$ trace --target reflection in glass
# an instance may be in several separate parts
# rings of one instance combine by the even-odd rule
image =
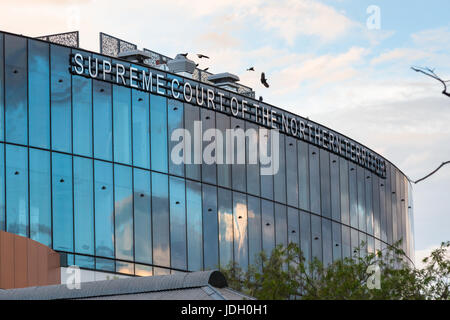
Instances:
[[[299,196],[298,175],[297,146],[296,139],[292,137],[286,137],[286,170],[287,192],[287,204],[294,207],[298,207]]]
[[[299,192],[299,207],[304,210],[310,210],[310,197],[309,164],[309,149],[308,144],[302,141],[297,141],[298,158]]]
[[[258,147],[259,135],[258,131],[258,127],[256,124],[245,122],[247,136],[246,147],[246,155],[247,163],[246,167],[247,191],[250,194],[258,196],[260,195],[260,173]],[[251,165],[250,163],[250,159],[252,156],[254,159]],[[251,151],[251,157],[249,156]]]
[[[131,152],[132,145],[131,140],[132,136],[131,127],[131,89],[121,86],[113,85],[113,114],[114,160],[116,162],[127,164],[131,164],[132,157]]]
[[[168,131],[169,149],[169,153],[171,153],[174,146],[181,142],[177,141],[171,141],[171,137],[174,130],[184,128],[183,120],[184,116],[184,111],[183,104],[179,101],[174,100],[170,99],[168,102]],[[169,161],[169,172],[174,175],[180,176],[184,176],[184,163],[179,164],[175,164],[170,158]],[[183,142],[185,138],[183,135]]]
[[[273,175],[261,175],[261,197],[268,199],[273,200],[274,192],[273,187],[274,189],[274,180]],[[273,148],[271,136],[268,131],[263,131],[260,133],[266,136],[261,137],[262,144],[259,145],[259,149],[261,154],[272,155],[273,151]],[[266,142],[266,144],[263,143]]]
[[[187,237],[188,259],[188,268],[190,271],[197,270],[202,270],[203,266],[203,255],[202,232],[202,197],[201,184],[193,181],[186,181],[186,200],[187,222]]]
[[[4,95],[5,97],[4,90],[4,69],[1,63],[0,64],[0,117],[0,141],[4,141],[4,118],[3,120],[4,114]],[[4,38],[2,33],[0,33],[0,61],[4,61],[4,45],[3,47],[4,42]],[[2,215],[0,212],[0,230],[3,230],[4,224],[4,220],[2,220]]]
[[[279,168],[278,172],[274,176],[274,198],[276,202],[286,203],[286,167],[285,138],[286,138],[284,134],[280,134],[279,145]]]
[[[309,151],[309,158],[310,190],[310,198],[311,210],[313,213],[320,214],[321,205],[320,194],[320,182],[319,159],[319,148],[312,146],[310,146]]]
[[[374,235],[373,234],[373,221],[374,217],[373,206],[372,181],[373,177],[371,173],[370,173],[367,169],[365,174],[366,176],[365,188],[365,192],[366,216],[367,233]]]
[[[275,241],[276,245],[281,245],[286,246],[287,244],[287,217],[286,206],[279,204],[275,203]]]
[[[233,205],[234,235],[234,253],[235,261],[242,269],[246,270],[248,266],[248,247],[247,224],[247,210],[246,197],[244,193],[233,192]]]
[[[160,266],[170,267],[169,226],[169,218],[168,179],[166,175],[152,172],[152,204],[153,250],[153,263]]]
[[[321,231],[322,226],[321,219],[320,217],[315,215],[311,215],[311,224],[312,246],[312,257],[322,261],[322,229]]]
[[[299,233],[300,235],[299,228],[299,215],[298,210],[288,207],[288,242],[297,244],[300,248],[300,244]]]
[[[187,265],[186,244],[186,218],[185,185],[185,180],[177,177],[170,177],[170,193],[170,227],[171,267],[179,269],[186,269]]]
[[[233,262],[233,221],[232,194],[230,190],[219,188],[218,191],[218,206],[219,228],[219,239],[220,263],[221,267],[225,267],[231,262]]]
[[[133,229],[133,208],[132,171],[131,167],[119,165],[114,165],[114,202],[115,220],[116,258],[127,260],[133,260],[134,256]]]
[[[340,157],[339,162],[340,170],[339,168],[340,184],[339,183],[340,191],[340,198],[341,212],[340,210],[341,218],[341,222],[347,225],[350,225],[350,211],[349,188],[349,172],[348,161]]]
[[[350,225],[355,228],[358,228],[358,209],[357,186],[357,181],[356,166],[353,164],[349,164],[349,194],[350,216]]]
[[[72,118],[71,95],[71,76],[68,70],[68,58],[70,54],[70,49],[63,47],[54,45],[50,45],[51,65],[51,113],[52,149],[65,152],[72,152]]]
[[[194,122],[199,121],[200,117],[199,107],[193,106],[188,104],[184,104],[184,108],[185,112],[184,114],[185,120],[185,127],[187,131],[191,133],[191,142],[186,141],[185,147],[191,146],[191,158],[187,160],[186,169],[186,177],[192,179],[197,180],[201,179],[201,164],[195,164],[194,161],[195,158],[202,159],[202,151],[200,147],[202,143],[202,137],[198,135],[194,135]],[[199,147],[195,148],[197,144]],[[194,140],[196,137],[197,141]]]
[[[4,231],[6,227],[5,224],[5,217],[6,219],[5,212],[5,171],[4,150],[4,144],[0,142],[0,230]],[[2,35],[0,32],[0,42],[2,39]],[[1,45],[0,48],[1,50]]]
[[[150,169],[150,133],[149,120],[150,122],[149,113],[149,94],[132,89],[132,105],[133,149],[133,165],[142,168]]]
[[[134,169],[134,213],[135,261],[151,264],[152,262],[152,239],[151,206],[151,184],[150,173],[151,172],[139,169]]]
[[[261,235],[262,227],[261,210],[260,199],[252,196],[248,196],[248,226],[249,248],[249,263],[253,266],[256,262],[257,255],[262,251],[262,237]]]
[[[79,157],[73,157],[74,173],[74,209],[75,243],[75,252],[94,255],[94,219],[93,186],[93,160]]]
[[[73,153],[81,155],[88,156],[92,156],[92,80],[83,77],[73,76],[72,79],[73,128]]]
[[[4,69],[5,83],[5,140],[9,142],[27,145],[27,118],[27,55],[26,47],[28,41],[24,38],[5,34],[4,39],[5,71]]]
[[[29,130],[29,143],[30,145],[48,149],[50,145],[50,88],[49,48],[49,44],[42,42],[33,40],[29,40],[28,45],[28,82],[29,94],[28,98]]]
[[[333,259],[332,252],[333,254],[333,249],[332,244],[333,246],[331,221],[327,219],[322,219],[322,234],[323,244],[322,242],[323,248],[323,261],[324,265],[327,265],[332,263]]]
[[[205,270],[217,268],[218,266],[218,228],[217,205],[217,188],[209,185],[204,184],[202,185],[203,201],[203,246],[204,266]]]
[[[34,149],[30,149],[30,163],[30,217],[30,238],[51,247],[51,187],[50,164],[50,152]]]
[[[52,192],[53,214],[53,249],[58,250],[73,252],[73,217],[72,182],[72,157],[68,155],[56,153],[52,153]]]
[[[226,160],[228,156],[226,146],[223,149],[223,164],[217,164],[217,185],[224,187],[231,188],[231,168],[229,163],[228,165]],[[225,136],[226,138],[226,130],[230,128],[230,117],[224,114],[220,113],[216,113],[216,126],[224,138],[224,147],[226,142]],[[259,187],[259,180],[258,185]],[[247,174],[248,176],[248,171]]]
[[[94,183],[95,203],[95,252],[97,256],[110,257],[114,257],[114,222],[113,191],[113,169],[111,164],[101,161],[96,160],[94,163],[94,177],[95,185]]]
[[[342,252],[341,233],[341,226],[339,223],[333,222],[332,225],[332,233],[333,241],[332,246],[333,244],[333,261],[341,260],[342,256]]]
[[[23,236],[27,236],[28,222],[28,167],[27,150],[26,148],[10,145],[6,145],[6,153],[5,155],[6,161],[6,216],[7,226],[6,231]]]
[[[263,248],[265,252],[269,257],[272,251],[275,246],[275,234],[274,211],[274,207],[273,202],[265,200],[261,200],[262,216],[262,228]]]
[[[168,169],[168,162],[167,127],[167,99],[161,96],[152,95],[150,96],[151,124],[151,169],[157,171],[167,173]]]
[[[344,258],[348,258],[352,256],[351,248],[350,229],[350,228],[344,225],[342,225],[342,257]]]
[[[365,193],[365,182],[366,178],[365,173],[363,168],[358,166],[357,169],[357,187],[358,209],[358,217],[359,225],[358,223],[359,230],[361,230],[366,231],[367,221],[366,217],[367,213],[366,214]]]
[[[232,116],[230,126],[237,135],[234,139],[234,144],[233,142],[234,149],[233,153],[234,157],[233,164],[231,167],[232,175],[232,186],[233,190],[244,192],[246,191],[246,164],[237,164],[238,160],[237,158],[240,150],[245,151],[246,142],[244,136],[245,123],[243,120],[234,118]],[[240,134],[236,133],[240,132]]]
[[[94,157],[97,158],[107,160],[112,160],[112,119],[111,84],[103,82],[97,80],[93,80],[93,114],[94,146]]]
[[[336,155],[330,154],[330,177],[331,179],[330,183],[331,189],[330,188],[331,196],[331,208],[332,216],[333,220],[337,221],[341,221],[341,209],[340,196],[341,198],[340,189],[340,173],[339,171],[340,167],[339,163],[339,159]]]
[[[329,152],[321,149],[320,152],[320,174],[321,196],[321,210],[322,216],[326,217],[331,218],[331,199],[330,194],[331,196],[330,183],[330,165]]]
[[[300,232],[301,250],[305,259],[306,263],[307,262],[311,261],[312,257],[311,250],[312,245],[311,244],[311,223],[310,214],[302,211],[300,211]]]

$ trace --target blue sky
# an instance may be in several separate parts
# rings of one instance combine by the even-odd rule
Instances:
[[[32,36],[76,30],[80,30],[81,46],[87,49],[98,50],[98,33],[102,31],[130,41],[147,48],[172,56],[180,52],[205,53],[212,59],[200,62],[200,67],[208,67],[214,73],[227,71],[239,75],[242,83],[251,86],[268,102],[314,120],[348,135],[382,154],[413,179],[417,179],[450,158],[450,99],[441,94],[442,85],[409,69],[413,65],[435,67],[437,73],[450,79],[450,0],[411,1],[401,0],[321,0],[284,0],[272,1],[250,0],[183,1],[105,0],[23,0],[21,1],[2,1],[0,5],[0,29]],[[414,188],[416,246],[418,258],[450,237],[450,216],[447,203],[450,187],[450,167]],[[381,30],[368,30],[366,23],[368,16],[366,10],[370,4],[380,7]],[[271,87],[265,90],[259,83],[259,71],[265,71]],[[244,71],[251,65],[258,71],[254,73]]]

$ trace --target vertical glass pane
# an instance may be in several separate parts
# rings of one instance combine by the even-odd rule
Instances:
[[[0,230],[4,231],[6,229],[5,220],[6,216],[5,205],[5,166],[4,151],[5,145],[2,143],[0,143]],[[0,32],[0,41],[3,39],[1,38],[2,34]]]
[[[365,233],[361,232],[359,232],[359,241],[361,250],[360,251],[360,257],[364,257],[367,255],[368,245],[367,240],[367,236]]]
[[[261,196],[268,199],[273,200],[273,185],[274,181],[273,179],[273,175],[261,175]],[[270,132],[266,130],[267,131],[261,130],[263,131],[259,131],[263,136],[261,140],[262,144],[258,145],[260,154],[273,155],[273,148],[271,136]],[[262,129],[262,127],[259,128]],[[266,144],[263,143],[266,142]]]
[[[219,239],[220,263],[221,267],[225,267],[231,262],[233,262],[233,221],[232,194],[230,190],[219,188],[218,191],[218,203],[219,225]]]
[[[209,157],[212,161],[212,159],[216,159],[218,153],[217,148],[222,148],[224,144],[217,141],[217,136],[208,141],[204,140],[203,143],[203,150],[202,173],[202,181],[209,183],[216,184],[216,160],[211,164],[207,164],[206,161]],[[203,133],[206,133],[210,129],[215,129],[215,112],[211,110],[201,109],[200,112],[202,121],[202,125]]]
[[[68,70],[68,60],[70,53],[70,49],[63,47],[54,45],[50,45],[51,65],[51,115],[52,149],[65,152],[72,152],[72,118],[71,95],[71,76]]]
[[[114,147],[114,161],[120,163],[131,164],[131,150],[132,146],[131,139],[132,132],[131,131],[131,89],[121,86],[113,85],[113,125]]]
[[[311,224],[312,246],[312,257],[318,259],[322,262],[322,229],[321,231],[322,226],[321,219],[320,217],[315,215],[311,215]]]
[[[92,80],[78,76],[73,76],[72,79],[73,127],[73,153],[81,155],[88,156],[92,156]]]
[[[299,229],[299,215],[298,210],[288,207],[288,242],[297,244],[300,248]]]
[[[185,138],[183,135],[182,141],[178,140],[172,141],[172,134],[175,130],[184,128],[184,111],[183,104],[179,101],[174,100],[170,99],[168,102],[168,128],[169,150],[169,156],[175,146],[180,143],[185,143]],[[169,162],[169,173],[180,176],[184,176],[184,162],[180,164],[175,164],[172,160],[170,157]],[[179,155],[184,157],[184,155]]]
[[[358,231],[357,230],[352,228],[351,231],[351,255],[354,256],[359,256],[359,254],[358,249],[360,248],[359,235]]]
[[[321,210],[320,189],[320,181],[319,158],[319,152],[318,147],[310,146],[309,159],[309,163],[310,169],[309,167],[310,181],[310,197],[311,211],[314,213],[320,214]]]
[[[135,255],[135,260],[139,262],[151,264],[152,262],[152,232],[151,197],[150,172],[138,169],[134,169],[134,209]]]
[[[135,264],[135,275],[138,276],[146,277],[147,276],[152,276],[153,274],[153,268],[152,266],[148,266],[144,265]]]
[[[332,232],[331,221],[327,219],[322,219],[322,227],[323,249],[323,261],[324,265],[327,265],[332,263],[333,259],[333,250],[332,243],[333,245]]]
[[[95,182],[94,186],[95,198],[95,251],[97,256],[110,257],[114,257],[114,218],[113,195],[113,171],[112,164],[100,161],[94,161],[94,178]]]
[[[149,94],[136,90],[132,90],[132,104],[133,138],[133,164],[136,166],[148,169],[150,168],[150,131],[149,120],[150,122],[149,113]]]
[[[376,175],[372,175],[372,188],[373,210],[373,223],[374,235],[377,239],[381,237],[380,228],[381,221],[379,220],[381,219],[380,212],[380,179]]]
[[[38,41],[29,40],[28,45],[28,71],[29,95],[28,99],[29,117],[29,143],[30,145],[48,149],[50,145],[50,84],[49,51],[49,44]]]
[[[187,225],[187,236],[188,258],[188,269],[191,271],[198,271],[203,269],[203,262],[202,225],[202,197],[201,184],[196,182],[188,181],[186,183],[186,193]]]
[[[258,125],[251,123],[247,122],[245,123],[246,129],[247,138],[246,147],[246,158],[247,164],[246,168],[247,178],[247,192],[254,195],[259,196],[260,194],[260,176],[259,157],[259,153],[258,146],[259,138]]]
[[[262,250],[262,236],[261,234],[262,230],[261,207],[260,203],[260,199],[256,197],[248,196],[248,222],[249,244],[249,264],[254,265],[257,257]]]
[[[340,191],[340,182],[339,161],[339,157],[330,153],[330,172],[331,184],[330,182],[331,188],[331,208],[332,216],[333,220],[337,221],[341,221],[341,211],[340,200],[341,196]]]
[[[333,261],[341,260],[342,256],[342,250],[341,231],[341,224],[334,222],[332,224],[332,231],[333,241],[332,246],[333,244]]]
[[[237,191],[246,192],[246,165],[238,160],[239,153],[244,155],[245,159],[245,146],[246,144],[244,131],[245,127],[245,123],[242,119],[231,118],[231,126],[232,132],[236,133],[236,137],[233,137],[233,155],[234,159],[233,161],[233,165],[231,165],[232,175],[232,188]]]
[[[151,124],[151,169],[157,171],[167,173],[168,169],[168,158],[167,154],[168,150],[167,139],[167,99],[160,96],[152,95],[150,96]]]
[[[387,224],[386,209],[386,191],[387,181],[384,179],[380,178],[379,183],[379,187],[380,207],[380,236],[383,241],[387,241],[386,224]]]
[[[366,227],[367,223],[366,214],[367,216],[366,210],[365,199],[366,201],[365,194],[365,182],[366,178],[364,169],[363,168],[358,166],[357,169],[357,184],[358,206],[358,222],[359,230],[366,231]]]
[[[351,244],[350,229],[349,227],[342,225],[342,254],[343,258],[348,258],[352,256],[351,248]]]
[[[304,257],[306,261],[307,262],[311,261],[312,254],[311,251],[312,247],[311,242],[311,225],[310,214],[302,211],[300,211],[300,232],[301,250]]]
[[[310,194],[309,189],[310,191],[309,170],[309,147],[307,143],[301,141],[297,141],[298,157],[298,168],[299,190],[299,207],[304,210],[310,210]]]
[[[223,164],[217,164],[217,185],[224,187],[231,188],[231,169],[230,164],[227,164],[227,160],[230,155],[227,153],[226,142],[227,142],[226,137],[226,130],[230,128],[230,117],[224,114],[216,113],[216,124],[217,130],[219,130],[222,135],[224,139],[223,150]],[[259,186],[259,180],[258,183]]]
[[[322,203],[321,210],[322,216],[326,217],[331,218],[331,205],[330,174],[330,165],[329,152],[324,150],[320,150],[320,176],[321,184],[320,182],[321,188],[321,205]]]
[[[281,245],[286,246],[287,244],[287,217],[286,206],[279,204],[275,203],[275,239],[276,245]]]
[[[114,202],[115,220],[116,258],[127,260],[133,260],[134,256],[133,218],[132,173],[132,168],[127,166],[114,165]]]
[[[275,246],[275,233],[274,210],[274,206],[272,201],[262,200],[261,204],[262,208],[262,229],[263,249],[265,252],[269,257],[272,251]]]
[[[248,246],[247,223],[247,209],[246,198],[245,194],[233,192],[233,209],[234,231],[234,253],[235,261],[242,269],[246,270],[248,266]]]
[[[30,209],[30,238],[51,247],[51,187],[50,164],[50,152],[33,149],[30,149]]]
[[[4,89],[4,56],[4,37],[2,33],[0,33],[0,62],[1,60],[0,67],[0,141],[4,141],[4,108],[4,96],[5,98]],[[0,229],[1,231],[3,225],[2,222],[1,217],[1,213],[0,216]]]
[[[286,168],[287,190],[287,204],[291,206],[298,207],[299,195],[298,176],[297,146],[296,139],[291,137],[286,137]]]
[[[387,240],[388,244],[393,244],[393,205],[393,196],[395,193],[395,180],[391,180],[391,166],[387,163],[386,170],[385,190],[386,212],[386,223],[385,227],[386,227]]]
[[[197,180],[201,180],[201,164],[195,163],[195,159],[202,159],[202,139],[201,135],[194,134],[196,121],[199,121],[200,117],[199,112],[199,108],[188,104],[184,104],[184,108],[185,126],[186,130],[190,133],[190,141],[187,140],[185,146],[186,150],[189,146],[191,149],[191,157],[187,159],[186,168],[186,177],[192,179]]]
[[[365,198],[366,210],[366,217],[367,233],[373,235],[373,202],[372,195],[373,197],[372,190],[372,174],[367,170],[366,169],[365,186],[365,194],[366,200]]]
[[[23,236],[28,236],[28,154],[26,148],[10,145],[6,145],[6,215],[7,227],[6,231]]]
[[[341,215],[341,222],[347,225],[350,225],[350,213],[349,190],[349,171],[348,164],[347,160],[340,158],[339,163],[340,168],[339,170],[340,182],[339,187],[340,185],[340,193]]]
[[[52,187],[53,219],[53,249],[58,250],[73,252],[73,209],[72,170],[72,157],[64,154],[52,153]]]
[[[9,142],[21,144],[27,144],[27,94],[27,39],[5,34],[4,39],[5,45],[4,49],[5,61],[5,123],[5,140]]]
[[[94,255],[94,225],[93,178],[93,160],[79,157],[74,157],[74,200],[75,252]]]
[[[112,160],[112,106],[111,95],[112,93],[111,84],[95,80],[93,80],[93,119],[94,141],[94,157],[99,159]]]
[[[203,246],[204,266],[205,270],[217,268],[219,263],[218,258],[218,228],[217,205],[217,191],[216,187],[211,186],[203,184],[202,186],[203,206]]]
[[[349,164],[349,194],[350,216],[350,225],[355,228],[359,227],[358,226],[358,208],[357,187],[357,179],[356,168],[354,164]]]
[[[160,266],[170,267],[169,226],[169,209],[168,188],[169,190],[168,182],[168,178],[165,174],[152,173],[152,214],[153,222],[152,220],[153,234],[153,263]]]
[[[274,176],[274,200],[282,203],[286,203],[286,167],[285,138],[286,138],[284,134],[280,134],[279,146],[279,150],[274,150],[279,152],[279,168],[278,172]]]
[[[170,224],[171,266],[178,269],[187,270],[186,240],[186,212],[185,189],[185,181],[186,180],[174,177],[170,177]]]

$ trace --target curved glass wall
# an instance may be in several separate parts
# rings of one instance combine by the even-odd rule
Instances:
[[[255,152],[254,141],[258,141],[258,124],[158,95],[71,74],[68,69],[69,55],[82,51],[0,32],[0,229],[32,238],[68,255],[70,263],[84,268],[129,274],[166,274],[172,271],[189,271],[215,268],[233,261],[246,268],[262,249],[269,253],[275,245],[296,242],[308,260],[315,257],[326,263],[350,256],[362,240],[367,243],[367,252],[381,249],[399,240],[410,259],[414,259],[413,209],[411,184],[395,166],[387,163],[387,177],[383,178],[340,156],[280,132],[280,170],[274,175],[260,175],[259,164],[176,164],[171,161],[170,152],[174,144],[170,138],[175,129],[184,128],[194,132],[196,121],[201,121],[203,129],[216,128],[223,133],[230,128],[254,129],[253,134],[237,144],[234,148],[244,148],[247,160]],[[195,141],[195,136],[184,138],[185,144],[193,145],[193,157],[200,156],[210,143]]]

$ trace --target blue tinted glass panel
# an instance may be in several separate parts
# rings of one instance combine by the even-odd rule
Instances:
[[[150,96],[151,124],[151,166],[152,170],[168,173],[168,162],[167,127],[167,99],[160,96],[152,95]]]
[[[246,176],[245,153],[245,146],[246,144],[244,131],[245,127],[245,121],[238,119],[232,117],[230,125],[236,135],[233,139],[234,143],[230,144],[230,150],[233,146],[233,156],[234,158],[232,166],[231,164],[232,176],[232,188],[237,191],[246,192]],[[241,157],[238,156],[241,155]]]
[[[356,168],[354,164],[349,164],[349,195],[350,217],[350,225],[355,228],[358,228],[358,208],[357,187],[357,176],[356,172],[357,172]]]
[[[219,235],[220,263],[221,267],[225,267],[231,262],[233,262],[233,220],[232,197],[232,191],[220,188],[218,190],[218,207],[219,229]]]
[[[186,181],[186,199],[187,221],[187,237],[188,259],[188,270],[201,270],[203,267],[203,255],[202,232],[202,197],[201,184],[196,182]]]
[[[333,259],[332,252],[333,254],[332,239],[332,232],[331,221],[327,219],[322,219],[322,223],[323,253],[323,261],[324,265],[328,265],[328,264],[332,263]]]
[[[94,257],[90,257],[86,256],[75,255],[74,260],[75,258],[75,265],[79,266],[81,268],[94,269],[95,267],[95,261]]]
[[[5,147],[3,143],[0,143],[0,230],[5,230],[6,227],[5,222],[5,217],[6,219],[5,212],[5,168],[4,153],[4,149]],[[0,33],[0,40],[1,42],[1,37],[2,35]]]
[[[68,70],[68,60],[70,53],[70,48],[60,47],[62,46],[50,45],[51,65],[51,119],[52,123],[51,127],[52,135],[52,149],[55,150],[67,152],[72,152],[71,144],[72,138],[72,119],[71,96],[71,76]]]
[[[306,261],[311,261],[311,223],[310,214],[302,211],[300,213],[300,232],[301,250]]]
[[[298,210],[293,208],[288,207],[288,243],[293,243],[297,244],[300,249],[300,244],[299,233],[300,235],[299,228],[299,217]]]
[[[94,157],[107,160],[112,160],[112,119],[111,84],[95,80],[93,82],[93,119],[94,141]]]
[[[150,172],[138,169],[134,169],[134,206],[135,250],[135,260],[139,262],[152,264],[152,236],[151,213],[151,185]]]
[[[246,154],[247,164],[246,168],[247,174],[247,193],[258,196],[260,195],[260,169],[259,164],[258,143],[259,139],[258,130],[258,125],[246,122],[246,133],[247,137],[246,148]]]
[[[326,217],[331,218],[331,205],[330,174],[330,169],[329,152],[324,150],[320,150],[320,168],[321,202],[322,206],[321,208],[322,216]]]
[[[94,178],[95,208],[95,250],[97,256],[110,257],[114,257],[114,218],[113,195],[113,169],[110,163],[99,161],[94,161]]]
[[[115,226],[116,252],[116,259],[133,260],[134,256],[133,221],[132,170],[132,167],[118,165],[114,165],[114,186]]]
[[[261,175],[261,196],[268,199],[273,200],[274,192],[273,187],[274,189],[274,179],[272,174],[267,175]],[[272,138],[270,132],[267,130],[262,130],[258,132],[263,136],[259,138],[262,139],[263,143],[259,144],[259,151],[260,155],[267,155],[268,158],[272,153]],[[265,167],[266,171],[269,170],[269,166],[265,166],[261,165],[261,168]],[[264,144],[267,140],[267,144],[265,146]],[[263,228],[264,230],[264,225]]]
[[[196,180],[201,180],[201,164],[196,164],[195,159],[202,159],[202,139],[201,135],[194,134],[195,128],[195,122],[199,121],[200,117],[199,108],[188,104],[184,104],[185,118],[185,126],[186,130],[190,133],[190,139],[187,138],[185,145],[185,149],[191,148],[191,157],[186,160],[186,177]]]
[[[94,189],[93,184],[93,160],[79,157],[74,157],[74,209],[75,243],[75,252],[94,255],[94,204],[93,193]]]
[[[150,168],[150,131],[149,120],[150,122],[149,113],[149,94],[136,90],[132,90],[132,98],[133,144],[133,164],[136,166],[148,169]]]
[[[88,156],[92,156],[92,80],[78,76],[73,76],[72,79],[73,127],[73,153],[81,155]]]
[[[355,256],[359,256],[359,249],[360,245],[358,231],[355,229],[351,229],[351,248],[352,252],[351,253],[353,258]]]
[[[217,188],[204,184],[202,185],[203,207],[203,246],[204,268],[209,269],[217,268],[219,263],[218,258],[219,255],[218,250],[218,228],[217,205]]]
[[[114,156],[114,161],[120,163],[131,164],[131,152],[132,145],[131,140],[132,136],[131,127],[131,89],[121,86],[113,85],[113,116]]]
[[[312,246],[312,257],[318,259],[322,262],[322,243],[321,218],[315,215],[311,215],[311,224]]]
[[[33,149],[30,149],[30,174],[30,238],[51,247],[51,187],[50,164],[50,152]]]
[[[357,169],[357,180],[358,214],[358,225],[360,230],[366,231],[366,227],[367,223],[366,218],[365,195],[365,180],[366,178],[365,173],[363,168],[358,166]]]
[[[171,141],[172,134],[175,130],[184,128],[184,110],[183,105],[181,102],[173,100],[168,100],[168,127],[169,149],[170,154],[175,146],[175,145],[179,144],[184,145],[185,139],[184,135],[178,140]],[[169,173],[180,176],[184,176],[184,161],[178,164],[172,161],[172,156],[169,160]],[[178,155],[182,158],[184,158],[184,154]]]
[[[270,255],[272,251],[275,246],[275,233],[274,210],[274,206],[272,201],[262,200],[261,204],[262,214],[262,238],[263,250],[265,251],[266,255]]]
[[[339,159],[336,155],[330,154],[330,165],[331,191],[330,189],[331,195],[331,208],[332,216],[333,220],[337,221],[341,221],[341,211],[340,200],[341,196],[340,189],[340,184]]]
[[[367,170],[366,169],[365,186],[365,193],[366,217],[367,233],[373,235],[373,207],[372,180],[372,174]]]
[[[334,222],[332,224],[332,230],[333,244],[332,242],[333,248],[333,261],[340,260],[342,257],[342,248],[341,229],[341,224]]]
[[[287,190],[287,204],[291,206],[298,207],[299,196],[298,183],[298,175],[297,146],[296,139],[291,137],[286,137],[286,168]]]
[[[380,228],[381,224],[380,201],[380,178],[375,175],[372,175],[372,188],[373,210],[373,223],[374,235],[376,238],[380,238],[381,236]]]
[[[165,174],[152,173],[152,207],[153,229],[153,261],[155,265],[170,267],[169,226],[169,209],[168,188],[169,190],[168,182],[168,178]]]
[[[351,249],[350,229],[349,227],[342,225],[342,257],[344,258],[348,258],[352,256]]]
[[[47,43],[31,40],[28,41],[28,67],[29,99],[28,103],[29,113],[29,143],[30,145],[48,149],[50,145],[50,87],[49,46]]]
[[[217,141],[217,137],[204,135],[203,148],[202,175],[202,181],[214,184],[216,184],[216,173],[217,153],[217,148],[221,147],[221,143]],[[207,133],[209,129],[215,129],[215,112],[210,110],[202,109],[200,111],[202,122],[202,128],[204,133]]]
[[[249,261],[250,265],[255,265],[257,257],[262,250],[262,236],[261,234],[262,230],[261,207],[259,198],[251,196],[248,196],[248,226],[249,248]]]
[[[231,168],[230,164],[227,164],[227,159],[228,155],[226,146],[223,149],[223,164],[217,164],[217,184],[220,186],[230,188],[231,186]],[[216,126],[224,138],[224,140],[226,136],[226,130],[230,128],[230,117],[224,114],[216,113]],[[224,141],[224,147],[225,146],[225,140]],[[259,187],[259,180],[258,185]]]
[[[275,204],[275,221],[276,233],[275,235],[276,245],[281,245],[286,246],[288,237],[287,230],[287,215],[286,206],[278,204]]]
[[[278,172],[274,174],[274,200],[282,203],[286,203],[286,159],[285,152],[285,135],[280,133],[279,140],[279,168]]]
[[[28,236],[28,165],[27,150],[26,148],[10,145],[6,145],[6,215],[7,227],[6,231],[23,236]]]
[[[300,141],[297,142],[298,162],[298,169],[299,191],[299,207],[304,210],[310,210],[310,195],[309,166],[309,147],[307,143]]]
[[[53,214],[53,248],[57,250],[69,251],[69,252],[73,251],[73,202],[72,197],[73,193],[72,186],[72,157],[70,156],[56,153],[52,153],[52,192]]]
[[[242,269],[246,270],[248,266],[248,251],[247,218],[247,207],[246,198],[245,194],[233,192],[233,209],[234,231],[234,255],[235,261]]]
[[[25,38],[8,35],[4,35],[5,75],[5,141],[22,144],[27,144],[27,118],[27,55],[27,41]]]
[[[309,161],[310,171],[309,169],[310,179],[310,199],[311,211],[314,213],[320,214],[321,208],[320,191],[321,193],[320,181],[319,158],[319,149],[316,147],[310,146]]]
[[[115,271],[115,261],[113,260],[108,259],[96,258],[96,269],[104,271],[108,271],[113,272]],[[112,276],[111,277],[112,279]]]
[[[4,61],[4,37],[2,33],[0,33],[0,62],[1,60],[0,67],[0,141],[4,141],[4,118],[3,120],[4,114]],[[2,228],[2,220],[0,220],[0,229]],[[1,213],[0,215],[0,219],[1,219]]]
[[[187,267],[186,242],[186,212],[185,189],[185,181],[186,180],[174,177],[170,177],[170,225],[171,265],[172,267],[185,270]]]
[[[339,174],[340,176],[340,192],[341,214],[341,222],[348,225],[350,224],[350,211],[349,188],[349,171],[348,164],[347,160],[340,158],[339,162],[340,170]]]

